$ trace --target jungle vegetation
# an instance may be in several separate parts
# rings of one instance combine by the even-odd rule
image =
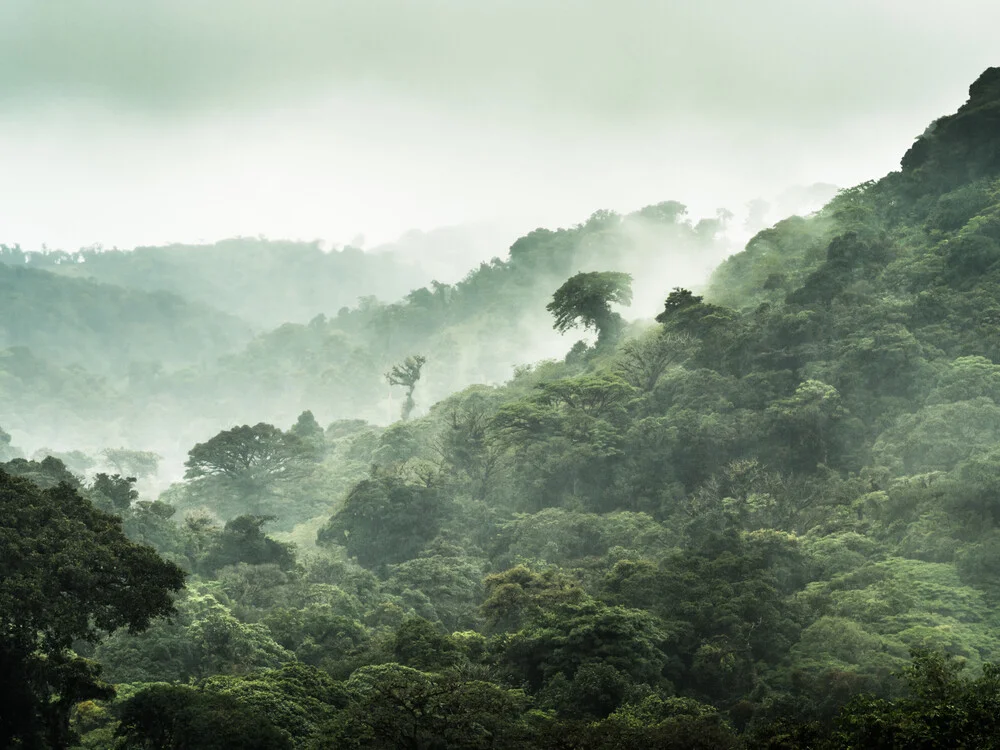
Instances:
[[[238,340],[225,311],[185,341],[184,370],[136,362],[105,375],[48,355],[50,318],[23,318],[17,345],[0,353],[3,429],[0,433],[0,657],[7,685],[0,713],[0,745],[25,748],[860,748],[1000,747],[1000,68],[989,69],[972,85],[968,102],[913,143],[895,173],[842,191],[815,215],[783,219],[718,265],[705,289],[690,289],[650,270],[671,247],[717,259],[716,225],[687,221],[680,204],[668,201],[625,216],[601,211],[572,229],[534,231],[456,284],[431,284],[390,305],[373,300],[259,334],[242,349],[204,364],[204,348]],[[184,445],[185,475],[159,493],[151,488],[161,458],[140,440],[24,456],[16,442],[31,419],[66,421],[71,436],[98,419],[120,420],[149,411],[222,414],[238,397],[262,411]],[[120,302],[146,311],[127,322],[163,332],[156,315],[200,316],[198,302],[133,290]],[[14,285],[28,300],[34,284],[66,284],[82,305],[119,303],[89,280],[20,269]],[[499,383],[500,359],[531,353],[532,331],[570,334],[559,358],[521,364]],[[661,285],[655,319],[629,319],[628,303],[645,295],[651,280]],[[381,406],[388,387],[404,405],[379,422],[363,404]],[[90,328],[64,345],[97,352],[102,329]],[[351,403],[331,421],[316,419],[336,399]]]

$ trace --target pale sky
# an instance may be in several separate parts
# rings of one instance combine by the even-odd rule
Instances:
[[[737,210],[753,196],[769,197],[792,185],[825,182],[847,186],[894,169],[909,143],[936,117],[954,111],[981,70],[1000,63],[1000,4],[991,0],[766,0],[666,1],[644,0],[0,0],[0,243],[73,249],[95,243],[118,247],[258,234],[344,243],[363,233],[372,245],[408,230],[477,221],[501,221],[519,229],[576,223],[600,207],[626,211],[664,200],[680,200],[702,215],[724,205]]]

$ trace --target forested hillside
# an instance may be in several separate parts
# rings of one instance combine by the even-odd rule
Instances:
[[[319,314],[334,314],[342,307],[356,305],[359,296],[372,296],[382,300],[394,300],[408,293],[416,283],[425,283],[447,261],[453,265],[461,257],[466,264],[485,256],[484,244],[499,232],[456,227],[426,233],[412,232],[396,242],[365,252],[349,245],[339,249],[324,250],[318,242],[298,242],[236,237],[209,245],[173,245],[129,250],[89,248],[73,252],[53,250],[26,253],[18,247],[0,246],[0,265],[36,268],[75,278],[85,278],[135,290],[171,293],[240,318],[261,331],[289,322],[305,323]]]
[[[842,192],[817,214],[778,222],[720,265],[703,293],[685,288],[682,273],[720,252],[713,222],[684,222],[678,203],[664,203],[624,217],[602,212],[571,230],[533,232],[456,284],[419,289],[392,306],[372,301],[305,325],[285,325],[185,380],[157,379],[132,407],[226,409],[227,388],[260,412],[187,443],[185,477],[154,499],[137,493],[129,464],[81,480],[58,459],[7,461],[0,472],[0,501],[39,512],[0,517],[0,534],[21,541],[1,564],[0,603],[38,594],[4,621],[6,632],[46,632],[44,652],[4,644],[0,662],[25,675],[17,718],[0,720],[0,743],[24,747],[129,748],[883,748],[1000,746],[1000,487],[1000,301],[1000,68],[990,68],[973,85],[962,109],[938,120],[907,150],[898,172]],[[150,544],[168,564],[145,558],[147,605],[123,612],[107,601],[82,596],[47,615],[48,590],[20,563],[58,555],[66,585],[86,586],[85,572],[148,554]],[[62,507],[76,509],[78,527],[104,532],[60,552],[46,521]],[[551,327],[592,333],[558,359],[526,362]],[[380,409],[391,382],[400,419],[384,427],[357,417]],[[626,321],[630,301],[640,309],[656,287],[656,321]],[[162,597],[179,587],[175,566],[188,574],[169,618]],[[493,379],[517,355],[522,363],[504,383],[468,384]],[[328,417],[330,393],[353,406]],[[13,444],[0,430],[0,459]]]
[[[186,315],[180,300],[164,293],[130,292],[24,268],[26,255],[7,249],[12,267],[0,272],[103,295],[90,309],[59,318],[50,311],[53,291],[23,283],[8,304],[31,295],[12,318],[25,329],[17,343],[28,347],[0,354],[0,398],[9,404],[2,422],[24,442],[64,449],[97,450],[111,444],[126,443],[174,457],[178,466],[188,445],[221,427],[252,420],[286,423],[308,408],[326,421],[359,417],[383,424],[399,415],[398,394],[390,390],[382,374],[407,357],[419,354],[427,359],[417,395],[419,410],[472,383],[499,383],[509,378],[517,365],[566,351],[569,344],[550,328],[545,306],[555,289],[576,271],[611,268],[636,274],[636,308],[654,314],[660,293],[656,277],[665,274],[681,282],[702,280],[729,248],[721,231],[725,217],[690,221],[681,203],[665,202],[624,217],[604,210],[571,229],[537,230],[513,243],[507,259],[482,263],[454,285],[434,282],[391,304],[366,294],[355,307],[341,306],[336,315],[313,314],[308,323],[287,323],[261,333],[240,350],[219,344],[198,361],[170,359],[169,341],[177,339],[202,352],[217,314],[204,310],[204,326]],[[205,253],[180,249],[175,259],[162,248],[125,253],[88,251],[75,256],[32,254],[27,264],[66,273],[105,267],[117,282],[143,287],[170,283],[197,299],[203,296],[224,309],[233,295],[244,295],[231,309],[257,308],[263,315],[329,308],[329,301],[315,298],[330,273],[338,277],[331,295],[352,281],[337,275],[344,262],[371,270],[383,262],[351,249],[327,256],[316,247],[239,241]],[[136,343],[114,326],[138,328],[144,318],[142,299],[174,300],[176,307],[163,309],[171,340],[152,330]],[[74,415],[72,430],[60,419],[39,418],[39,410]],[[231,291],[216,293],[231,265],[234,269]],[[57,294],[65,307],[84,294]],[[95,361],[72,355],[87,345]]]
[[[121,378],[132,369],[185,366],[212,361],[223,353],[242,348],[251,336],[250,327],[237,318],[166,292],[149,293],[82,279],[70,279],[36,268],[0,263],[0,350],[21,347],[62,366],[74,365],[99,375]]]

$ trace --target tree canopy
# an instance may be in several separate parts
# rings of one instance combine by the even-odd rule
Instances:
[[[120,519],[97,510],[66,483],[45,490],[0,469],[0,631],[0,653],[6,685],[4,707],[0,715],[0,744],[7,747],[63,746],[69,737],[68,721],[71,708],[81,700],[111,696],[112,690],[99,679],[100,667],[70,650],[77,641],[93,643],[121,627],[135,634],[149,627],[153,619],[174,612],[172,593],[183,587],[184,573],[176,566],[161,559],[152,548],[133,543],[124,535]]]
[[[990,70],[971,89],[969,102],[917,139],[897,173],[838,192],[820,211],[763,228],[693,293],[679,271],[710,258],[729,214],[693,223],[673,201],[625,215],[601,210],[570,229],[533,231],[455,284],[432,283],[389,305],[365,295],[355,307],[261,333],[244,351],[207,366],[174,370],[142,362],[102,379],[19,348],[0,351],[3,424],[34,449],[33,460],[6,455],[0,471],[0,659],[11,695],[0,708],[0,745],[41,749],[147,747],[606,749],[628,747],[809,749],[996,747],[1000,651],[1000,367],[1000,129],[1000,70]],[[85,462],[104,445],[158,446],[141,412],[170,413],[181,403],[193,424],[169,435],[161,478]],[[562,344],[553,359],[514,365],[554,349],[544,303],[562,331],[578,324],[598,331],[598,346]],[[612,307],[627,300],[633,283],[637,300],[664,300],[657,318],[625,322]],[[387,419],[386,380],[409,393],[402,420]],[[219,431],[236,403],[267,421]],[[187,479],[159,488],[189,445]],[[60,428],[36,439],[29,415]],[[415,412],[412,396],[418,381],[429,408]],[[107,421],[107,431],[74,443]]]
[[[582,272],[573,276],[557,289],[546,308],[555,318],[554,327],[561,334],[581,323],[585,329],[592,328],[598,333],[598,343],[605,343],[616,337],[621,324],[621,316],[611,310],[611,304],[615,303],[627,306],[632,302],[631,274],[606,270],[605,272]]]

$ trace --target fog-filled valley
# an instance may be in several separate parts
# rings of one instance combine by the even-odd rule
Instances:
[[[369,206],[348,191],[329,213],[388,216],[373,238],[301,240],[310,232],[177,241],[257,209],[212,202],[163,242],[55,249],[0,236],[0,363],[0,749],[49,750],[409,748],[413,750],[1000,748],[1000,67],[988,67],[911,141],[896,142],[888,173],[837,188],[828,169],[782,188],[790,168],[778,163],[741,202],[705,201],[721,155],[692,187],[591,207],[560,219],[596,194],[631,199],[640,188],[558,194],[539,223],[524,206],[553,188],[542,164],[514,185],[485,185],[496,166],[457,140],[451,165],[471,160],[469,193],[507,195],[517,212],[461,212],[400,227],[448,183],[431,175],[400,202]],[[293,59],[247,83],[218,62],[241,53],[218,37],[210,53],[175,23],[183,4],[146,34],[185,40],[201,67],[186,73],[215,87],[220,112],[255,87],[309,78]],[[26,92],[58,85],[148,111],[152,105],[93,50],[77,50],[78,78],[23,57]],[[415,100],[446,96],[428,82],[428,62],[401,36],[398,63],[343,47],[309,63],[335,80],[339,57],[353,51],[369,79],[403,75]],[[180,58],[146,81],[167,130],[182,130],[176,110],[209,106],[181,86]],[[638,73],[615,99],[598,76],[591,93],[637,121],[664,105]],[[632,132],[610,161],[584,148],[571,152],[598,182],[634,173]],[[606,141],[586,98],[562,80],[553,97],[578,119],[583,145]],[[495,96],[513,96],[483,67],[499,50],[474,32],[465,58]],[[672,89],[674,100],[717,121],[710,70],[700,69],[707,91]],[[298,202],[321,204],[308,180],[294,190],[275,180],[291,196],[260,224],[280,228]],[[109,245],[154,223],[153,209],[108,225]],[[426,43],[472,11],[449,9],[432,28],[407,20]],[[52,229],[78,235],[89,217],[73,208]],[[386,149],[421,151],[422,124],[407,139],[383,138]],[[275,24],[274,50],[314,36]],[[532,47],[501,71],[515,77],[539,62]],[[57,39],[46,10],[30,16],[40,38]],[[130,165],[109,165],[104,190],[117,190]],[[0,51],[0,90],[16,102],[16,75],[3,69]],[[585,40],[601,29],[582,9],[575,31]],[[434,79],[466,92],[462,71],[446,69]],[[769,113],[776,143],[793,105]],[[354,114],[382,138],[380,109]],[[406,180],[383,171],[372,162],[390,197]],[[760,80],[763,62],[747,61],[747,81]],[[210,159],[189,185],[214,180]],[[33,226],[25,213],[0,233]],[[845,109],[835,82],[816,76]],[[365,8],[350,6],[361,29]]]
[[[382,375],[394,364],[417,353],[429,360],[420,382],[421,411],[470,384],[499,384],[512,377],[515,367],[566,354],[573,343],[552,330],[545,306],[560,283],[577,271],[616,270],[634,275],[630,315],[653,318],[667,282],[700,288],[715,265],[732,251],[727,214],[691,221],[681,203],[669,201],[622,216],[605,210],[568,229],[537,229],[513,242],[508,252],[488,256],[451,285],[428,277],[423,264],[436,267],[469,232],[445,231],[407,238],[417,251],[399,245],[367,252],[351,247],[324,251],[315,244],[236,239],[205,247],[140,248],[129,252],[100,250],[29,252],[6,246],[0,253],[0,271],[5,281],[3,305],[5,428],[25,450],[97,452],[124,444],[163,455],[165,476],[179,479],[189,446],[235,423],[259,420],[287,426],[308,409],[324,422],[357,418],[384,425],[399,418],[394,393]],[[427,278],[426,287],[402,289]]]

